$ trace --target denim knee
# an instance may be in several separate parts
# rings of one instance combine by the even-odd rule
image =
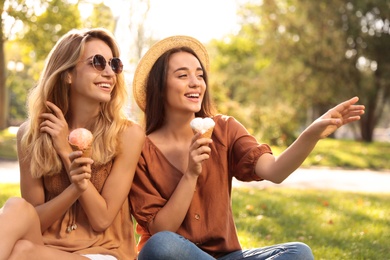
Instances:
[[[180,249],[180,244],[183,244],[182,239],[185,239],[175,233],[167,231],[163,231],[155,234],[150,238],[144,246],[139,254],[138,258],[139,260],[158,259],[177,259],[178,250]]]
[[[304,243],[298,242],[294,242],[294,246],[296,249],[296,259],[309,260],[313,260],[314,258],[312,251],[310,247]]]
[[[168,260],[202,259],[213,259],[212,257],[203,251],[199,248],[193,243],[185,238],[173,232],[167,231],[162,231],[153,235],[146,243],[139,254],[138,259],[141,260],[154,260],[158,259],[163,260],[167,259]]]

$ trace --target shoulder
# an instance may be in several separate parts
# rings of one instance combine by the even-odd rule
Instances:
[[[19,140],[24,136],[28,129],[29,125],[29,121],[26,121],[22,123],[18,129],[17,134],[17,139]]]
[[[243,127],[243,125],[232,116],[225,115],[221,114],[218,114],[213,117],[214,122],[215,120],[216,128],[224,128],[237,126],[238,127]]]
[[[143,128],[137,123],[131,120],[126,120],[125,125],[125,126],[122,133],[121,132],[121,137],[122,141],[129,142],[129,141],[136,142],[137,142],[137,140],[143,143],[145,139],[145,132]]]
[[[214,122],[215,120],[215,125],[213,133],[214,139],[215,141],[219,140],[218,141],[228,146],[229,144],[233,144],[236,140],[244,136],[246,136],[250,135],[247,129],[237,120],[232,116],[222,115],[223,114],[218,114],[213,117]]]

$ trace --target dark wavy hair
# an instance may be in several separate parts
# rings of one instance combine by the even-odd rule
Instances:
[[[206,69],[196,54],[191,48],[186,47],[172,48],[159,57],[151,69],[148,76],[146,84],[146,100],[145,115],[146,133],[147,135],[162,127],[165,120],[165,96],[167,85],[167,75],[170,56],[175,53],[182,52],[186,52],[195,56],[199,61],[204,72],[203,76],[206,84],[208,86],[208,77]],[[212,104],[208,88],[208,87],[206,89],[200,111],[194,114],[197,117],[209,117],[213,115],[214,108]]]

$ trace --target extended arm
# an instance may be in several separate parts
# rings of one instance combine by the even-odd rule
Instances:
[[[292,145],[287,148],[281,155],[276,158],[268,153],[260,157],[256,165],[256,174],[262,178],[276,183],[280,183],[299,167],[311,152],[319,140],[327,137],[343,125],[359,120],[361,115],[364,114],[364,105],[356,105],[359,98],[355,97],[341,103],[329,110],[305,129]]]

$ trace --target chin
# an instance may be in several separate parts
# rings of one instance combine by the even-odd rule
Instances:
[[[97,100],[101,103],[107,103],[111,101],[111,98],[100,98]]]

